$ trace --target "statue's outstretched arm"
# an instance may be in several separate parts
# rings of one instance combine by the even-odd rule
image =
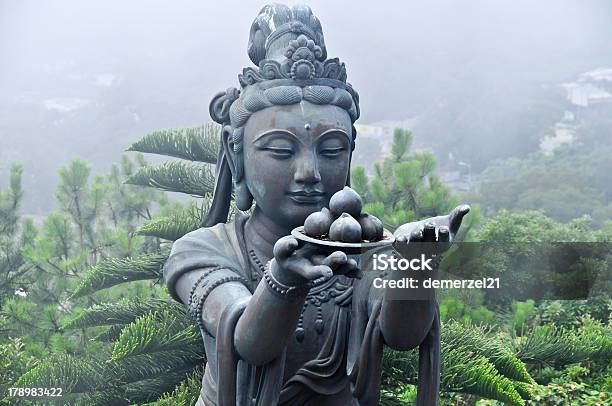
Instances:
[[[421,288],[410,289],[393,289],[387,288],[383,294],[383,301],[380,316],[380,327],[385,343],[392,348],[400,350],[407,350],[417,347],[425,338],[431,329],[437,309],[434,290]],[[463,218],[471,210],[467,204],[456,207],[449,215],[431,218],[417,222],[404,224],[396,230],[394,248],[397,254],[406,259],[418,258],[423,254],[430,259],[432,254],[441,255],[448,249],[459,229]],[[386,279],[397,279],[407,277],[405,272],[390,271]],[[417,280],[422,279],[427,273],[423,271],[414,271],[409,275]]]
[[[357,269],[357,263],[339,251],[325,257],[309,246],[298,248],[298,242],[292,237],[283,237],[274,246],[274,258],[270,263],[263,278],[252,295],[242,282],[236,272],[228,269],[196,269],[181,275],[176,284],[176,291],[182,302],[186,304],[193,303],[193,297],[200,301],[201,308],[198,321],[205,331],[216,337],[223,312],[231,305],[242,300],[248,299],[248,304],[237,322],[233,337],[234,347],[240,358],[253,365],[264,365],[281,355],[296,327],[309,288],[316,280],[325,280],[335,273],[349,273]],[[198,308],[196,304],[190,308]]]

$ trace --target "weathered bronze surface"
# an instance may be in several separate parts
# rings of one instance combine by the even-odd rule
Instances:
[[[344,64],[335,59],[328,59],[320,23],[308,6],[265,5],[251,26],[248,55],[257,67],[245,68],[239,78],[241,89],[230,88],[214,97],[210,107],[211,117],[223,126],[217,169],[217,179],[212,208],[202,227],[175,242],[163,274],[172,297],[186,304],[200,326],[207,357],[207,363],[198,405],[377,405],[379,401],[383,346],[405,351],[420,346],[418,405],[437,405],[439,382],[439,315],[433,292],[411,301],[391,300],[370,288],[375,272],[358,272],[369,267],[368,254],[353,257],[339,250],[330,254],[312,245],[299,243],[290,232],[303,224],[308,215],[329,205],[330,197],[349,183],[351,156],[356,136],[353,124],[359,116],[359,96],[347,82]],[[395,243],[386,247],[409,256],[408,243],[416,241],[439,242],[440,252],[447,248],[470,207],[460,206],[452,214],[401,226],[395,233]],[[226,221],[233,189],[237,207],[243,211],[255,206],[250,216],[239,214],[230,222]]]

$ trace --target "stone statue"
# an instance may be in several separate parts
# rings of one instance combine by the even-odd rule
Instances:
[[[379,404],[383,347],[403,350],[420,347],[418,405],[437,405],[439,382],[439,315],[433,292],[411,301],[393,300],[371,289],[373,272],[363,272],[366,260],[337,251],[328,256],[313,246],[300,244],[289,232],[304,223],[307,216],[327,205],[331,196],[349,183],[351,155],[355,144],[356,131],[353,124],[359,116],[359,96],[347,81],[345,65],[336,58],[329,60],[319,20],[307,6],[288,7],[276,4],[263,7],[251,27],[247,53],[256,67],[245,68],[238,78],[242,89],[230,88],[214,97],[209,107],[212,118],[223,126],[212,207],[202,227],[176,241],[163,272],[170,294],[188,307],[202,333],[207,360],[198,405],[265,405],[375,405]],[[450,214],[399,227],[393,248],[399,252],[414,241],[438,242],[441,251],[448,247],[469,207],[461,205]],[[256,202],[251,215],[237,214],[232,222],[227,222],[232,195],[239,210],[247,211]]]

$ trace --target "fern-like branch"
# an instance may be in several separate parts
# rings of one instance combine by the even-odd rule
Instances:
[[[179,161],[169,161],[157,166],[146,166],[142,167],[134,174],[127,178],[125,183],[143,186],[154,187],[164,191],[178,192],[200,197],[205,196],[213,191],[215,182],[215,175],[209,164],[196,164]]]
[[[198,162],[216,163],[217,155],[219,146],[220,126],[213,123],[209,123],[202,126],[190,128],[178,129],[168,129],[159,131],[155,131],[145,136],[131,145],[126,151],[135,151],[170,156]]]
[[[526,369],[525,365],[505,344],[492,334],[489,328],[456,322],[452,322],[445,324],[442,333],[442,340],[445,345],[460,348],[464,351],[470,351],[487,358],[497,369],[502,375],[513,380],[528,383],[534,383],[533,379]]]
[[[173,241],[178,239],[189,232],[198,229],[201,225],[204,216],[208,211],[210,207],[210,203],[211,199],[207,195],[202,202],[202,207],[192,204],[185,208],[175,212],[170,215],[153,219],[147,222],[138,229],[138,233],[142,235],[151,236]]]
[[[160,311],[143,315],[125,327],[115,344],[111,359],[116,360],[136,355],[147,354],[179,348],[201,347],[201,335],[197,328],[186,314],[178,315],[170,310],[165,309]]]
[[[188,379],[184,380],[172,393],[165,394],[162,398],[155,402],[142,405],[143,406],[160,406],[193,405],[197,402],[200,391],[203,372],[201,368],[197,368]]]
[[[514,342],[515,351],[520,359],[527,363],[540,364],[547,364],[559,367],[588,359],[592,355],[600,350],[592,340],[584,340],[579,335],[572,331],[552,325],[535,326],[526,336],[516,338]]]
[[[170,251],[168,248],[155,253],[145,254],[140,256],[121,259],[111,258],[100,262],[87,273],[80,282],[75,291],[71,296],[72,299],[91,294],[99,290],[127,282],[139,280],[157,279],[161,277],[163,266],[169,255]]]
[[[93,306],[83,310],[68,320],[64,323],[64,328],[71,329],[108,325],[125,325],[146,314],[166,309],[174,314],[186,317],[186,311],[184,306],[175,301],[170,299],[149,298],[147,299],[125,299],[115,303],[107,303]]]

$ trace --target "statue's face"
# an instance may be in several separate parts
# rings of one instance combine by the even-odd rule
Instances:
[[[329,105],[317,105],[303,100],[301,103],[287,106],[272,106],[253,114],[245,125],[243,142],[244,174],[247,185],[258,207],[269,217],[285,227],[296,227],[303,224],[308,215],[327,206],[332,195],[345,186],[349,171],[349,164],[351,152],[352,124],[348,113],[340,107]]]

